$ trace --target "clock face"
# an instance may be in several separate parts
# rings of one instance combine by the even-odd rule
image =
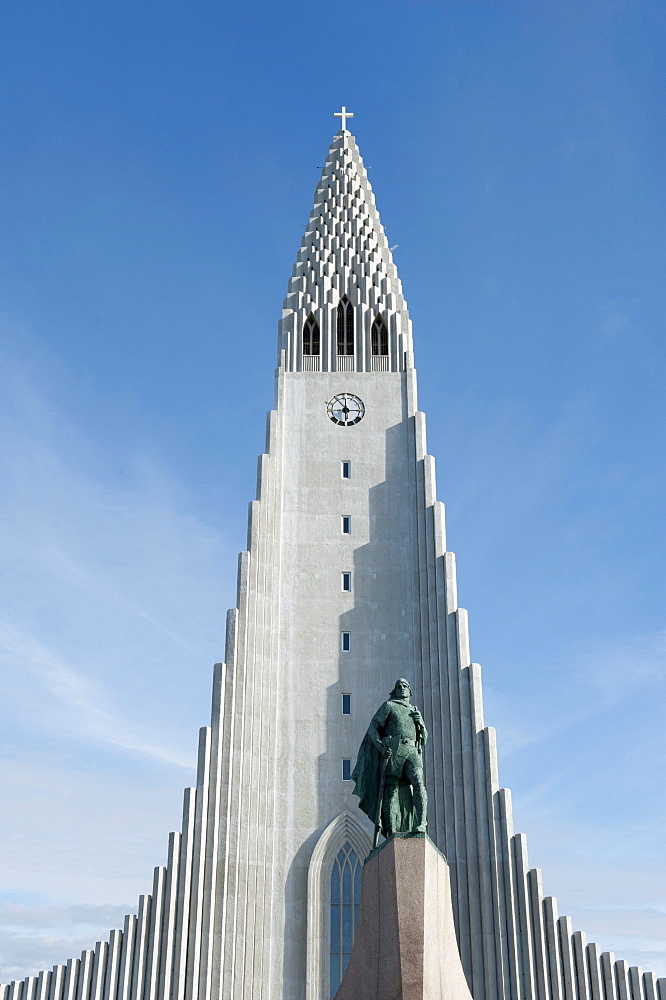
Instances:
[[[363,417],[365,413],[365,407],[362,401],[358,396],[348,393],[342,393],[333,397],[327,404],[327,412],[330,419],[335,423],[344,426],[350,426],[359,422]]]

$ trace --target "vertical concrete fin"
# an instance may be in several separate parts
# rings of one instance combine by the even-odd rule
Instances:
[[[536,994],[539,1000],[548,1000],[547,987],[547,964],[545,950],[545,938],[543,922],[543,907],[542,874],[539,869],[532,869],[527,873],[528,893],[532,937]]]
[[[169,841],[164,898],[164,910],[162,924],[162,945],[160,950],[159,973],[158,1000],[169,1000],[172,993],[172,981],[174,962],[175,932],[177,918],[181,839],[181,833],[174,832],[170,834]]]
[[[104,983],[105,977],[108,954],[108,942],[105,941],[101,942],[97,942],[94,951],[93,969],[91,990],[90,994],[91,1000],[103,1000]]]
[[[89,1000],[92,988],[92,979],[94,963],[94,952],[91,950],[84,950],[81,955],[77,988],[77,1000]]]
[[[80,959],[70,959],[67,963],[67,968],[63,993],[63,1000],[76,1000],[77,983],[80,963]]]
[[[238,613],[242,614],[247,604],[248,592],[248,585],[250,562],[250,552],[246,550],[239,554],[238,561],[237,588],[237,605]],[[225,661],[229,663],[229,657],[225,652]]]
[[[248,506],[248,520],[247,543],[247,550],[251,553],[255,550],[258,539],[258,523],[260,516],[260,502],[256,500],[250,502]]]
[[[475,732],[477,733],[484,729],[483,705],[482,684],[482,675],[480,663],[471,663],[469,669],[470,701],[472,722]]]
[[[48,1000],[49,983],[51,972],[43,969],[39,974],[36,995],[36,1000]],[[0,986],[0,1000],[7,1000],[9,989],[9,985]]]
[[[458,606],[456,567],[455,553],[450,552],[446,552],[444,556],[445,566],[446,594],[446,605],[447,613],[452,613],[456,611]]]
[[[125,918],[123,930],[123,938],[119,972],[118,995],[118,1000],[132,1000],[131,995],[132,973],[136,937],[137,917],[133,914],[128,914]]]
[[[628,968],[629,994],[632,1000],[645,1000],[642,987],[643,975],[643,970],[637,966],[632,966]]]
[[[615,958],[613,952],[603,952],[600,957],[602,980],[603,994],[604,1000],[618,1000],[614,971]]]
[[[150,921],[151,899],[150,895],[141,895],[139,899],[139,904],[137,918],[135,957],[132,981],[131,1000],[142,1000],[144,991]]]
[[[487,781],[493,798],[499,790],[498,761],[496,733],[495,727],[484,727],[484,736],[486,747],[487,771]]]
[[[446,554],[446,515],[445,506],[440,500],[435,500],[433,505],[434,527],[435,555],[438,559]]]
[[[645,1000],[657,1000],[656,981],[653,972],[645,972],[643,976],[643,991]]]
[[[79,976],[79,958],[70,958],[67,964],[67,970],[65,973],[65,984],[62,992],[63,1000],[76,1000],[76,982]],[[26,1000],[24,988],[22,1000]]]
[[[587,973],[586,954],[586,937],[583,932],[577,931],[570,935],[573,948],[573,955],[575,975],[576,992],[577,1000],[591,1000],[590,994],[589,977]]]
[[[212,966],[215,943],[214,929],[217,886],[217,872],[223,804],[221,795],[222,779],[222,749],[224,740],[223,725],[213,728],[211,735],[210,768],[203,890],[203,906],[201,930],[202,947],[201,951],[199,996],[204,1000],[209,997],[212,985]],[[217,664],[215,688],[217,693],[214,711],[219,719],[224,703],[224,664]]]
[[[615,975],[615,980],[618,1000],[629,1000],[629,992],[628,963],[624,960],[616,960],[614,969]]]
[[[601,963],[600,948],[596,943],[589,943],[586,948],[587,964],[587,969],[589,978],[590,992],[591,1000],[604,1000],[603,976]]]
[[[225,666],[223,662],[214,663],[211,705],[211,727],[214,731],[220,728],[222,715],[222,708],[224,700]]]
[[[423,459],[424,489],[426,507],[432,507],[435,503],[437,498],[436,491],[436,466],[434,457],[426,454]]]
[[[503,791],[497,788],[492,794],[492,816],[494,843],[493,865],[496,888],[496,908],[497,934],[501,957],[500,991],[505,1000],[518,1000],[519,994],[518,958],[514,911],[514,899],[511,860],[510,835],[508,834]],[[487,728],[484,732],[486,736],[488,779],[488,788],[496,788],[497,780],[496,746],[493,729]]]
[[[487,733],[480,728],[473,734],[474,764],[475,809],[477,818],[477,849],[479,857],[482,945],[484,969],[484,988],[488,996],[499,996],[503,978],[502,969],[500,924],[496,907],[497,893],[497,879],[495,833],[493,811],[493,794],[492,785],[488,778],[489,767]],[[474,685],[474,664],[470,669],[470,685]]]
[[[225,657],[225,663],[230,672],[232,671],[236,661],[237,649],[237,641],[238,619],[239,615],[238,608],[228,609],[226,620]]]
[[[266,454],[261,454],[257,460],[256,502],[260,502],[264,499],[265,483],[268,475],[269,461],[269,456]]]
[[[174,935],[174,954],[172,996],[173,1000],[184,1000],[186,985],[187,957],[187,944],[188,940],[195,825],[196,825],[196,789],[187,787],[184,794],[182,833],[180,844],[180,855]]]
[[[267,454],[272,454],[276,447],[278,420],[278,413],[276,409],[272,409],[266,413],[266,427],[265,450]]]
[[[416,458],[417,462],[422,462],[427,454],[426,431],[426,420],[425,413],[421,411],[417,411],[414,415],[414,435],[416,451]]]
[[[460,608],[455,616],[457,662],[459,666],[458,701],[457,710],[460,721],[462,788],[462,810],[458,820],[464,846],[464,856],[466,860],[467,904],[470,925],[471,969],[472,976],[471,991],[473,995],[482,993],[486,972],[484,968],[483,929],[481,890],[483,864],[479,864],[479,833],[476,808],[475,771],[474,749],[476,732],[472,715],[469,657],[465,612]]]
[[[117,1000],[121,950],[122,950],[122,931],[118,929],[111,930],[108,944],[107,965],[104,987],[104,1000]]]
[[[50,981],[49,1000],[62,1000],[66,967],[63,965],[57,965],[53,967]],[[17,993],[20,986],[17,986]],[[14,984],[12,984],[12,989],[14,988]],[[14,1000],[13,996],[10,1000]]]
[[[548,995],[551,1000],[567,1000],[563,997],[562,980],[562,965],[560,951],[560,944],[558,932],[558,919],[557,904],[555,898],[550,896],[543,899],[542,909],[546,963],[546,967],[548,978]]]
[[[201,930],[203,918],[204,888],[206,857],[206,839],[210,782],[211,748],[212,729],[204,726],[200,731],[199,760],[197,779],[192,877],[190,908],[186,995],[189,1000],[197,1000],[202,943]]]
[[[564,1000],[577,1000],[577,991],[576,974],[574,962],[571,919],[566,916],[562,916],[557,919],[557,923],[562,983],[562,992]],[[550,940],[549,942],[549,959],[551,951]]]
[[[525,1000],[537,1000],[534,978],[534,967],[532,947],[532,926],[529,905],[527,880],[528,860],[526,839],[523,834],[515,834],[512,839],[512,856],[515,894],[515,903],[517,934],[519,946],[520,970],[522,981],[522,995]]]
[[[158,976],[160,953],[160,948],[162,941],[162,921],[163,917],[166,875],[166,869],[162,866],[154,868],[154,873],[151,911],[149,929],[146,980],[144,995],[145,1000],[156,1000],[158,988]]]

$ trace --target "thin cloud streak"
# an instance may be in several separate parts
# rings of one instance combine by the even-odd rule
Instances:
[[[174,749],[149,743],[138,734],[128,730],[122,720],[114,716],[103,707],[104,693],[96,689],[92,681],[78,674],[64,663],[50,650],[33,638],[22,634],[12,624],[0,623],[0,657],[8,673],[15,671],[31,675],[50,694],[61,710],[47,716],[48,724],[77,738],[103,744],[108,743],[155,758],[182,768],[191,769],[191,755],[181,755]]]

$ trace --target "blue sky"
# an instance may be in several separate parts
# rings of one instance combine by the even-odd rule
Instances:
[[[459,571],[460,602],[469,609],[473,655],[484,667],[487,723],[497,726],[502,783],[513,789],[517,829],[528,833],[531,864],[543,867],[545,889],[601,947],[666,976],[664,531],[663,518],[666,10],[661,3],[596,0],[522,2],[175,2],[53,3],[7,0],[0,13],[3,89],[0,369],[0,789],[5,817],[0,833],[0,982],[67,958],[117,924],[165,858],[167,833],[180,825],[181,788],[191,782],[198,726],[208,721],[211,665],[222,657],[224,612],[234,604],[236,569],[272,392],[276,326],[289,276],[341,103],[349,108],[413,316],[420,395]]]

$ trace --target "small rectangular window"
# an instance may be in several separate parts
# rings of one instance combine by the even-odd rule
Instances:
[[[352,770],[352,763],[351,759],[342,759],[342,780],[347,781],[351,780]]]
[[[351,715],[351,694],[342,694],[342,714],[347,716]]]
[[[342,572],[342,590],[345,592],[351,592],[352,586],[352,576],[351,572]]]
[[[346,460],[341,462],[341,475],[343,479],[351,479],[351,462]]]
[[[343,515],[341,519],[342,524],[341,525],[343,534],[351,534],[351,515]]]
[[[350,651],[351,645],[351,633],[346,631],[341,633],[341,651]]]

